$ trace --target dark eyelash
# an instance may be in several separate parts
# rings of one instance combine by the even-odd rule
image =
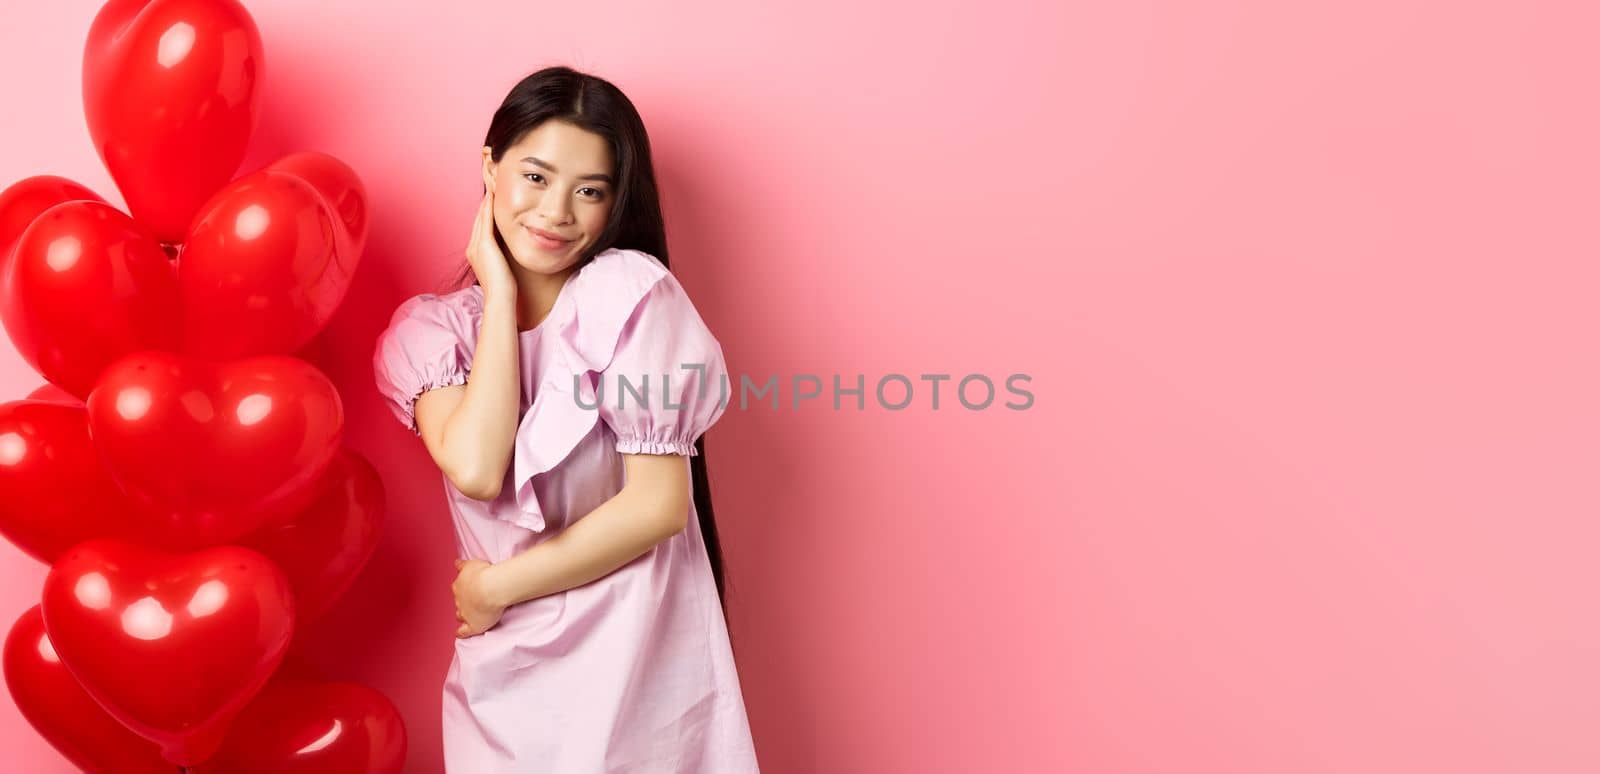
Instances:
[[[600,189],[592,187],[584,187],[588,190],[593,190],[596,194],[595,198],[599,199],[604,197],[604,191]],[[531,175],[538,175],[538,173],[523,173],[522,176],[527,179]]]

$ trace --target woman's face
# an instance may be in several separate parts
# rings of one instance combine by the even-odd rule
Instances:
[[[493,193],[494,220],[511,254],[508,258],[525,269],[546,274],[557,273],[573,265],[602,233],[612,208],[616,189],[614,159],[609,143],[599,135],[558,120],[547,120],[529,132],[496,163],[491,158],[491,147],[483,147],[483,180]]]

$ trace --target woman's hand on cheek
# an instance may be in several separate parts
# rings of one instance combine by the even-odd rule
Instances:
[[[489,562],[477,559],[466,560],[457,559],[455,563],[458,574],[452,586],[458,624],[456,636],[460,638],[480,634],[494,627],[502,616],[504,608],[493,601],[487,591],[483,573],[492,566]]]
[[[497,229],[494,218],[494,190],[489,188],[481,201],[466,250],[468,261],[480,285],[487,294],[515,296],[516,282],[507,257],[499,248],[495,236]]]

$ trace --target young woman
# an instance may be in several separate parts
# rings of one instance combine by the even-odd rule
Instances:
[[[758,770],[722,608],[721,560],[709,498],[702,435],[725,412],[729,387],[721,349],[671,271],[647,135],[633,104],[610,82],[562,66],[538,71],[514,86],[492,119],[483,150],[484,195],[471,236],[461,289],[412,297],[399,306],[375,351],[376,382],[397,418],[418,435],[444,475],[457,540],[456,651],[442,692],[445,769],[456,774],[646,772],[754,772]]]

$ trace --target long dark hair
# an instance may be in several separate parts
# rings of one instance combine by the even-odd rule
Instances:
[[[667,243],[648,137],[642,119],[631,101],[609,81],[562,66],[551,66],[528,75],[511,89],[493,116],[483,144],[491,148],[491,158],[496,164],[525,134],[548,120],[559,120],[602,136],[609,142],[617,165],[616,200],[602,233],[578,260],[579,268],[610,248],[639,250],[653,256],[670,269]],[[696,455],[690,458],[694,502],[721,605],[726,616],[726,602],[723,557],[713,514],[703,436],[695,440]],[[460,289],[478,282],[469,264],[465,261],[450,287]],[[495,238],[504,255],[511,253],[496,227]]]

